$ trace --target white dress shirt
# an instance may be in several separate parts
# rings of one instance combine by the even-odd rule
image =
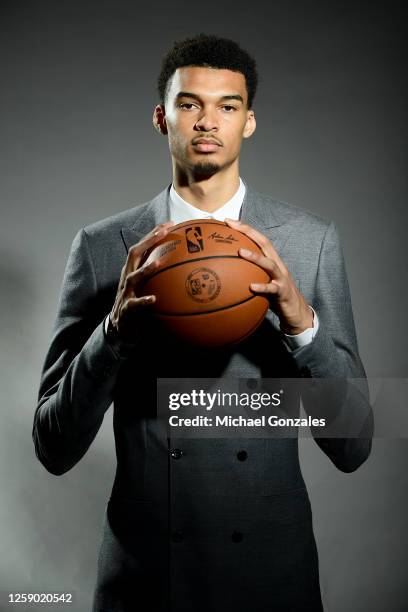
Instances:
[[[172,183],[170,190],[170,219],[177,224],[192,219],[212,218],[223,222],[225,218],[229,218],[238,220],[246,189],[243,181],[239,178],[240,183],[238,189],[231,199],[229,200],[219,208],[211,213],[202,210],[192,205],[183,199],[177,192]]]
[[[212,218],[222,222],[226,218],[230,218],[236,220],[240,219],[240,213],[246,190],[245,185],[240,177],[239,179],[239,187],[235,194],[222,206],[211,213],[202,210],[194,206],[182,198],[177,192],[172,184],[170,190],[169,209],[169,218],[176,224],[192,219]],[[289,349],[293,350],[311,343],[318,330],[319,324],[318,318],[316,313],[311,307],[313,314],[313,327],[305,330],[299,334],[294,335],[282,334],[284,340]]]

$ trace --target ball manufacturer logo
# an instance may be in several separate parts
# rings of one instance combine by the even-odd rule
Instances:
[[[187,244],[188,252],[193,253],[199,252],[204,250],[204,245],[202,235],[201,226],[190,227],[186,228],[185,233],[186,240]]]
[[[201,303],[207,303],[212,301],[219,295],[221,288],[221,282],[219,277],[216,272],[208,268],[197,268],[190,273],[186,280],[186,290],[189,296],[195,301]]]

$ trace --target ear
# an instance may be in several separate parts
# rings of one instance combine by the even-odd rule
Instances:
[[[255,132],[256,126],[256,121],[255,117],[254,112],[253,110],[249,110],[247,113],[247,119],[244,127],[243,136],[245,138],[249,138]]]
[[[165,110],[164,105],[160,104],[155,107],[153,115],[153,124],[156,130],[163,135],[167,135],[167,126],[165,114]]]

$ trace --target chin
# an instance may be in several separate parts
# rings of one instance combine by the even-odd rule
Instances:
[[[193,175],[197,178],[207,178],[215,174],[220,170],[221,166],[213,162],[207,162],[195,163],[192,168]]]

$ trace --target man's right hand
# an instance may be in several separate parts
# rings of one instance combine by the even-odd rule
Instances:
[[[155,302],[156,295],[140,295],[140,286],[144,278],[153,272],[159,266],[158,262],[154,261],[147,265],[140,266],[144,253],[164,237],[170,230],[174,222],[168,221],[157,226],[136,244],[129,249],[127,259],[122,271],[114,304],[109,316],[113,328],[124,342],[130,343],[136,339],[138,327],[140,327],[141,320],[144,309]]]

